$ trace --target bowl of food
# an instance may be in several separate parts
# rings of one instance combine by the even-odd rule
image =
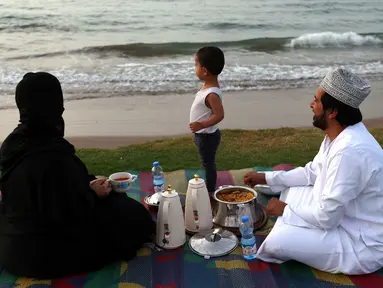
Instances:
[[[120,193],[124,193],[128,191],[132,186],[132,185],[137,179],[137,175],[134,175],[127,172],[118,172],[109,176],[108,180],[111,184],[114,191]]]
[[[241,186],[223,186],[221,187],[215,191],[214,196],[215,200],[222,203],[229,204],[242,204],[247,203],[257,198],[257,192],[254,190],[250,188]]]
[[[231,228],[238,228],[241,222],[241,216],[247,215],[253,224],[259,220],[260,215],[257,211],[257,192],[253,189],[249,187],[239,186],[223,186],[216,190],[213,197],[217,201],[218,205],[216,212],[213,218],[214,223],[220,226]]]

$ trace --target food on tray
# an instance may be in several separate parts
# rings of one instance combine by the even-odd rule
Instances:
[[[227,202],[234,202],[232,203],[240,202],[244,202],[249,201],[255,198],[254,196],[256,196],[252,192],[244,190],[236,190],[232,191],[224,191],[218,192],[216,196],[219,200]]]

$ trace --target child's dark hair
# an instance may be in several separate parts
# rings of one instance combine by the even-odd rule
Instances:
[[[213,75],[219,75],[222,71],[224,67],[225,63],[225,59],[223,51],[220,48],[212,46],[205,46],[207,47],[200,48],[196,54],[196,55],[201,66],[205,68]]]

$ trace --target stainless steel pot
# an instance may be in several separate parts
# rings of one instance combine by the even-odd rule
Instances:
[[[257,207],[257,192],[249,187],[239,186],[221,186],[215,192],[213,197],[218,203],[214,213],[213,222],[220,226],[231,228],[239,228],[241,221],[241,217],[245,215],[249,217],[249,219],[253,224],[259,222],[261,215],[261,211]],[[245,202],[238,203],[228,202],[223,201],[217,198],[217,194],[221,192],[239,191],[243,191],[245,190],[254,194],[254,198]]]

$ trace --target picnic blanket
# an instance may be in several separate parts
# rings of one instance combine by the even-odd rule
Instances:
[[[218,258],[205,259],[193,253],[186,242],[183,248],[172,251],[155,251],[146,246],[138,251],[136,258],[129,262],[120,262],[109,266],[95,273],[76,275],[67,278],[39,281],[27,278],[17,277],[8,273],[0,268],[0,288],[46,288],[51,287],[60,288],[131,288],[152,287],[157,288],[222,287],[251,287],[280,288],[291,287],[302,288],[325,287],[349,287],[372,288],[383,287],[383,270],[369,275],[361,276],[355,276],[335,275],[318,271],[302,264],[292,261],[279,265],[266,263],[259,260],[245,261],[242,256],[240,247],[229,255]],[[143,203],[144,197],[153,192],[151,172],[128,171],[139,176],[132,189],[128,192],[129,196]],[[171,184],[184,198],[189,178],[190,180],[196,172],[201,178],[205,177],[203,171],[189,170],[165,173],[166,185]],[[273,170],[260,167],[249,169],[218,172],[218,185],[243,184],[243,175],[251,170],[258,171]],[[255,233],[258,247],[265,238],[275,222],[275,218],[270,217],[266,225]],[[270,198],[266,196],[260,196],[258,200],[264,206]],[[150,210],[155,220],[157,210],[152,208]]]

